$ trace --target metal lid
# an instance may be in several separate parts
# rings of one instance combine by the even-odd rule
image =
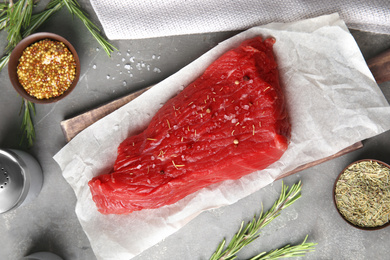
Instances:
[[[25,188],[25,183],[26,183],[24,171],[22,166],[18,162],[13,153],[0,149],[0,213],[3,213],[19,205],[24,199],[26,195]]]

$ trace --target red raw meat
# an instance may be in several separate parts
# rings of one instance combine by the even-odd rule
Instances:
[[[279,76],[272,48],[275,40],[271,38],[264,40],[259,36],[242,43],[239,47],[227,52],[207,68],[203,75],[190,84],[180,93],[165,104],[155,115],[147,128],[142,133],[128,138],[120,144],[113,172],[95,177],[89,183],[91,193],[99,211],[104,214],[124,214],[144,209],[156,208],[174,203],[188,195],[211,184],[230,179],[237,179],[254,171],[264,169],[279,159],[288,147],[290,136],[290,129],[284,97],[279,84]]]

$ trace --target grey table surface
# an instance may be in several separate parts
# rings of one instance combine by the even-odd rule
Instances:
[[[223,40],[238,32],[230,32],[177,36],[150,39],[111,41],[118,49],[110,59],[79,20],[68,14],[64,8],[39,30],[57,33],[68,39],[75,47],[80,55],[81,65],[81,75],[79,85],[67,98],[57,103],[45,105],[36,105],[36,115],[33,120],[36,131],[35,145],[29,149],[19,146],[21,118],[19,112],[22,100],[13,89],[8,78],[7,68],[0,72],[1,91],[0,100],[0,148],[9,148],[26,150],[39,161],[43,169],[44,181],[42,190],[38,197],[30,204],[0,215],[0,259],[19,259],[30,253],[41,251],[49,251],[57,254],[64,259],[96,259],[89,242],[79,223],[74,210],[76,199],[73,191],[63,177],[60,169],[52,157],[66,144],[60,125],[61,120],[67,119],[135,91],[157,83],[180,69]],[[377,159],[390,163],[390,133],[388,132],[363,141],[364,148],[282,179],[286,185],[291,185],[301,180],[303,184],[302,198],[264,229],[259,238],[239,254],[239,259],[246,259],[257,253],[270,250],[288,244],[299,244],[308,234],[308,241],[318,243],[315,252],[308,254],[305,259],[390,259],[390,253],[390,229],[385,229],[373,232],[362,231],[351,227],[340,218],[334,207],[332,199],[332,187],[339,172],[348,164],[358,159],[365,158]],[[266,210],[278,196],[282,181],[277,181],[272,184],[230,206],[204,212],[177,232],[134,258],[138,260],[145,259],[208,259],[223,238],[229,239],[238,229],[242,220],[249,221],[256,214],[260,213],[261,203]],[[390,36],[358,31],[351,31],[366,60],[390,48]],[[80,1],[83,9],[89,13],[93,21],[99,23],[88,0]],[[390,100],[390,82],[379,84],[386,98]],[[6,43],[6,33],[0,32],[0,48],[3,49]]]

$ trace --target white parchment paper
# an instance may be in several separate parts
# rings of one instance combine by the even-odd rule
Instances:
[[[78,135],[53,157],[60,166],[66,179],[74,190],[77,197],[76,213],[98,259],[129,259],[175,232],[204,210],[231,204],[247,196],[272,182],[279,176],[303,164],[329,156],[359,141],[376,135],[390,129],[390,107],[373,78],[352,36],[338,14],[332,14],[311,19],[288,23],[274,23],[250,29],[223,42],[175,74],[155,86],[136,99],[92,125]],[[167,100],[175,95],[204,71],[207,66],[223,53],[247,39],[258,35],[277,38],[274,49],[279,66],[282,83],[285,93],[292,125],[292,137],[291,144],[282,158],[265,170],[252,173],[236,181],[228,181],[210,186],[183,199],[175,204],[152,210],[144,210],[126,215],[103,215],[98,212],[92,199],[87,182],[93,177],[110,171],[115,160],[117,147],[125,138],[145,128],[152,117]]]

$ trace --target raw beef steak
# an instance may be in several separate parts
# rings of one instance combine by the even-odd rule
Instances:
[[[205,70],[204,74],[194,81],[175,97],[168,101],[155,115],[147,128],[142,133],[128,138],[119,145],[117,159],[112,173],[95,177],[89,183],[91,193],[99,211],[104,214],[124,214],[144,209],[156,208],[174,203],[188,195],[211,184],[231,179],[237,179],[254,171],[264,169],[279,159],[287,149],[290,137],[290,129],[283,92],[279,83],[279,77],[272,47],[275,41],[272,37],[265,40],[259,37],[244,41],[239,47],[225,53]]]

